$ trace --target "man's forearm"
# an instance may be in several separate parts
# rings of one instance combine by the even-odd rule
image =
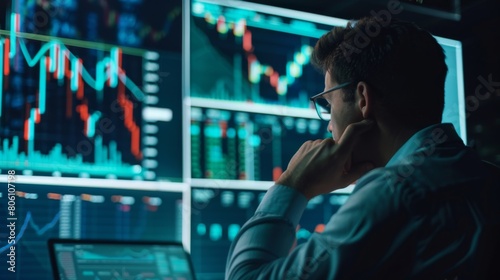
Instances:
[[[255,214],[241,229],[234,241],[229,252],[228,260],[226,270],[226,279],[255,279],[256,274],[265,267],[272,266],[272,262],[287,255],[295,239],[295,229],[307,204],[307,199],[297,191],[284,186],[276,185],[270,189],[259,206]]]

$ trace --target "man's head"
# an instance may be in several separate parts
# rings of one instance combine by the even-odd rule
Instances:
[[[329,127],[333,132],[335,138],[339,139],[348,123],[368,118],[374,118],[379,122],[389,123],[394,126],[415,130],[440,122],[444,106],[444,85],[447,69],[443,50],[431,34],[411,23],[394,20],[387,22],[375,17],[366,17],[345,27],[337,27],[321,37],[315,47],[312,56],[313,63],[325,72],[325,89],[347,82],[353,82],[341,90],[328,93],[324,96],[332,106],[332,118]]]

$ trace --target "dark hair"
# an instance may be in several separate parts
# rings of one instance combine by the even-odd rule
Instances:
[[[312,56],[312,62],[326,73],[327,70],[336,83],[355,82],[344,90],[344,101],[353,102],[357,82],[364,81],[374,90],[377,102],[383,110],[384,117],[395,119],[413,128],[420,128],[433,124],[441,122],[444,105],[444,87],[447,70],[444,52],[442,48],[431,34],[412,23],[392,19],[389,23],[378,17],[365,17],[356,22],[351,22],[345,27],[336,27],[321,37],[315,46]]]

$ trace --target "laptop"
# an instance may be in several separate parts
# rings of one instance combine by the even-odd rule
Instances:
[[[190,256],[179,242],[145,241],[84,240],[76,239],[48,239],[48,245],[51,264],[55,280],[110,279],[147,279],[170,280],[194,280],[195,276]]]

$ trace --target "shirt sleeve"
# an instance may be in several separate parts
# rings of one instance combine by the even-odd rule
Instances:
[[[315,233],[304,243],[290,251],[295,239],[295,229],[307,204],[307,199],[297,191],[285,186],[275,185],[266,194],[253,217],[244,224],[231,246],[226,267],[226,280],[233,279],[353,279],[365,273],[373,273],[370,269],[376,267],[381,259],[387,257],[386,253],[391,251],[393,246],[397,246],[398,242],[394,242],[394,236],[391,232],[397,232],[396,223],[390,224],[381,224],[390,214],[391,202],[383,190],[374,191],[372,187],[361,189],[346,202],[327,224],[323,233]],[[358,267],[365,267],[364,271],[359,271]]]
[[[276,260],[287,256],[295,240],[295,229],[298,224],[304,210],[307,205],[307,198],[294,189],[280,185],[275,185],[269,189],[256,211],[254,216],[243,225],[233,242],[229,252],[226,268],[226,279],[255,279],[259,272],[255,271],[248,273],[257,268],[263,269],[262,264],[270,263]]]

